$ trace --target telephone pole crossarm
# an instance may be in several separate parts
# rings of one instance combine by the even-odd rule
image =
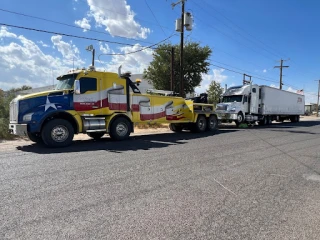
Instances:
[[[282,89],[282,84],[283,86],[282,79],[282,75],[283,77],[282,70],[283,68],[287,68],[290,66],[283,66],[283,61],[285,60],[281,59],[280,62],[280,66],[276,66],[273,68],[280,68],[280,84],[279,89]]]

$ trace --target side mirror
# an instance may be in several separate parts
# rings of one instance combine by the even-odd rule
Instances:
[[[74,93],[78,95],[81,93],[80,90],[80,81],[79,80],[75,80],[74,85]]]

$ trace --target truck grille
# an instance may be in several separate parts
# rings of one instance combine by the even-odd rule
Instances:
[[[13,123],[18,121],[18,101],[16,100],[12,100],[10,104],[10,122]]]
[[[216,108],[216,110],[227,110],[228,106],[229,105],[223,104],[218,104]]]

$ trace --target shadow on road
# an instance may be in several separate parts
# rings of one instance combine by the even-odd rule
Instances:
[[[181,133],[166,133],[147,135],[139,135],[131,136],[128,140],[122,141],[112,141],[109,137],[105,137],[97,141],[91,139],[89,140],[78,140],[74,141],[72,145],[65,148],[48,148],[44,145],[40,144],[32,144],[24,146],[18,146],[17,149],[18,150],[26,152],[31,152],[41,154],[64,153],[73,152],[96,151],[102,150],[119,153],[126,151],[130,151],[147,150],[167,147],[171,145],[185,144],[189,140],[214,136],[224,133],[228,133],[237,131],[237,129],[222,129],[215,133],[210,132],[200,133],[183,132]]]

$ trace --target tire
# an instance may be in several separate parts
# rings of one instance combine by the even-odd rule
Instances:
[[[195,124],[194,125],[194,131],[197,132],[205,132],[207,129],[207,121],[205,117],[206,116],[200,115],[199,115]]]
[[[41,135],[44,143],[49,147],[64,147],[69,146],[72,142],[74,135],[74,131],[73,127],[70,122],[67,121],[63,119],[53,119],[45,124],[42,130]]]
[[[238,114],[236,122],[235,120],[236,126],[238,126],[242,123],[244,122],[244,117],[242,112],[241,112],[239,113]]]
[[[131,131],[131,126],[130,121],[123,117],[119,117],[113,121],[110,127],[110,132],[109,134],[112,139],[115,140],[119,141],[124,140],[129,138]]]
[[[91,132],[87,133],[87,135],[95,140],[98,140],[102,138],[105,133],[106,132]]]
[[[207,130],[212,132],[216,132],[218,129],[218,120],[216,116],[214,115],[210,115],[210,116],[207,120]]]
[[[39,143],[43,143],[43,141],[41,137],[40,133],[33,133],[27,132],[28,137],[32,142]]]
[[[290,121],[295,123],[300,121],[300,116],[299,115],[295,115],[290,117]]]
[[[182,132],[183,128],[180,126],[174,123],[170,123],[169,126],[170,130],[174,132]]]

